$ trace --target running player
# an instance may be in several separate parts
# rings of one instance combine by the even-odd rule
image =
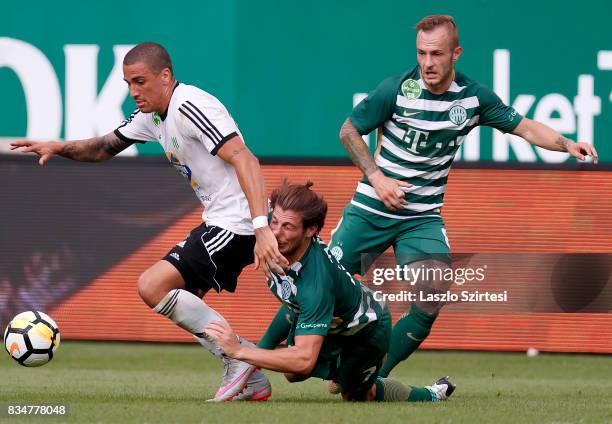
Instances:
[[[248,393],[259,392],[258,399],[263,400],[270,395],[270,383],[254,366],[227,357],[203,331],[207,323],[224,318],[200,299],[208,290],[234,292],[241,269],[252,263],[282,272],[278,265],[286,264],[267,221],[268,206],[264,181],[258,161],[248,149],[236,124],[221,102],[203,90],[176,81],[169,55],[160,44],[146,42],[136,46],[126,54],[123,63],[124,78],[138,108],[114,131],[101,137],[67,142],[46,142],[18,141],[11,144],[11,148],[39,154],[42,166],[55,154],[75,160],[94,162],[110,159],[134,143],[157,141],[162,145],[168,160],[186,179],[205,208],[203,214],[204,223],[192,230],[190,235],[171,249],[166,256],[144,272],[138,280],[138,292],[147,305],[194,335],[198,342],[224,362],[225,370],[221,385],[213,400],[220,401],[232,398],[240,392],[248,381],[255,387],[240,394],[241,399],[250,400]]]
[[[591,144],[573,142],[544,124],[522,117],[511,107],[504,104],[492,90],[453,68],[462,52],[454,19],[446,14],[424,17],[416,26],[417,66],[405,73],[385,80],[356,107],[342,126],[340,138],[352,160],[364,174],[349,205],[345,208],[340,222],[330,244],[331,250],[350,272],[364,274],[373,259],[392,246],[399,266],[408,265],[418,268],[445,268],[450,262],[450,247],[440,212],[449,171],[455,154],[470,131],[477,126],[484,125],[520,136],[530,143],[549,150],[566,152],[582,161],[589,154],[597,164],[597,153]],[[408,357],[427,337],[442,305],[431,302],[413,302],[407,312],[393,327],[392,340],[387,359],[379,375],[386,376],[400,362]],[[379,127],[376,155],[372,155],[361,137]],[[419,281],[420,289],[428,292],[445,291],[447,287],[445,281]],[[362,270],[362,258],[366,266]]]

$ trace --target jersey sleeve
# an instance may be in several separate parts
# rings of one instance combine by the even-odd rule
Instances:
[[[300,311],[297,316],[295,331],[295,336],[306,335],[317,335],[326,336],[331,326],[333,315],[335,299],[331,286],[331,276],[326,274],[322,268],[316,275],[316,279],[312,278],[308,279],[308,291],[305,287],[301,287],[298,297]]]
[[[505,133],[510,132],[515,129],[523,118],[514,108],[505,104],[492,90],[487,87],[482,86],[479,92],[478,96],[480,103],[480,111],[479,124],[489,126],[499,130]]]
[[[364,99],[355,107],[349,117],[352,123],[361,135],[368,134],[381,125],[392,116],[397,97],[397,93],[400,77],[391,77],[383,81]]]
[[[145,143],[149,141],[157,140],[155,136],[149,128],[148,123],[148,115],[141,113],[139,109],[137,109],[125,120],[124,120],[114,132],[116,136],[125,141],[133,143]]]
[[[192,98],[183,102],[179,107],[179,111],[185,131],[189,136],[196,139],[203,144],[212,155],[216,155],[220,148],[229,140],[240,133],[235,122],[221,102],[214,98],[207,98],[203,96],[193,96]]]

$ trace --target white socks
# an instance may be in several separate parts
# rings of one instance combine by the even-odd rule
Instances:
[[[204,329],[207,324],[214,320],[220,321],[227,325],[227,321],[224,318],[195,295],[185,290],[179,289],[173,289],[167,294],[153,310],[169,318],[179,326],[194,335],[197,341],[214,355],[220,359],[225,360],[225,356],[213,340],[204,333]]]

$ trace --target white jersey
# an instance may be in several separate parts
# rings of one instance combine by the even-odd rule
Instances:
[[[204,207],[203,218],[207,225],[214,225],[242,235],[250,235],[254,234],[248,203],[239,183],[234,167],[216,155],[225,142],[237,135],[243,140],[237,125],[221,102],[215,97],[196,87],[177,83],[171,98],[166,116],[156,113],[143,113],[137,110],[115,130],[115,134],[125,141],[142,143],[154,140],[161,144],[170,163],[186,178]]]

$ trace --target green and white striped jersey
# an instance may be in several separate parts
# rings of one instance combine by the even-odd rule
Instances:
[[[328,246],[316,236],[311,239],[310,245],[300,260],[293,263],[283,276],[273,273],[268,285],[273,294],[296,314],[295,335],[333,335],[352,336],[373,322],[381,318],[385,309],[384,302],[375,300],[373,293],[368,287],[364,286],[345,269],[329,251]]]
[[[505,105],[492,90],[459,72],[445,93],[437,95],[428,91],[420,78],[418,66],[405,74],[386,79],[360,103],[353,110],[349,118],[358,131],[364,135],[380,127],[375,159],[377,165],[386,176],[410,183],[411,187],[407,188],[405,198],[408,203],[402,211],[392,211],[386,208],[366,178],[359,182],[351,204],[375,214],[398,219],[437,214],[443,205],[443,198],[449,171],[456,153],[470,130],[480,125],[486,125],[504,132],[511,132],[523,118],[512,107]]]

